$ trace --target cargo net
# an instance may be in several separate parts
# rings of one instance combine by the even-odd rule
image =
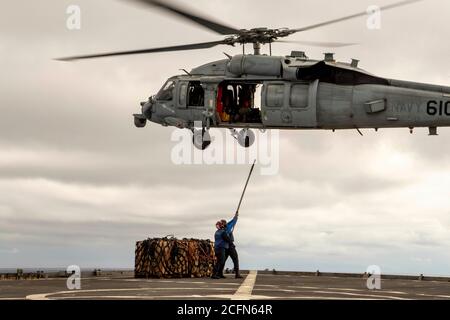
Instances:
[[[202,277],[208,277],[212,275],[215,260],[214,245],[210,240],[186,239],[179,240],[175,238],[164,238],[155,238],[136,242],[135,259],[135,278],[179,278]]]

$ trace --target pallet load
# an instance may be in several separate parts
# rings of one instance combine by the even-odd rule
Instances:
[[[135,278],[180,278],[203,277],[211,277],[215,260],[214,249],[214,244],[209,240],[187,239],[179,240],[175,238],[155,238],[137,242],[135,252]]]

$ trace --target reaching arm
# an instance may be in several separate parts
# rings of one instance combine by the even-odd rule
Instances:
[[[236,213],[232,220],[230,220],[227,224],[227,228],[226,228],[227,233],[231,233],[233,230],[237,222],[238,218],[238,213]]]

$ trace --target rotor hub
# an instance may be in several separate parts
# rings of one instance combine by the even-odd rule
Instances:
[[[261,28],[245,29],[239,30],[238,34],[231,36],[225,39],[226,44],[233,45],[237,43],[239,44],[254,43],[266,44],[271,43],[275,41],[279,38],[288,36],[294,32],[286,28],[274,29],[270,29],[262,27]]]

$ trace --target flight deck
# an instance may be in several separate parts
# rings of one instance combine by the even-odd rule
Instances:
[[[82,275],[80,290],[67,290],[67,278],[63,277],[36,279],[32,280],[26,279],[19,280],[11,279],[0,281],[0,300],[12,300],[16,299],[43,300],[101,299],[156,300],[166,299],[201,300],[217,299],[224,300],[265,300],[288,299],[303,300],[308,299],[331,300],[368,300],[450,299],[450,278],[436,278],[397,276],[387,276],[381,280],[381,289],[371,290],[367,288],[367,279],[364,275],[348,274],[322,274],[291,272],[243,271],[243,279],[235,279],[231,273],[224,279],[216,280],[208,278],[173,279],[156,279],[134,278],[133,272],[113,272],[97,276],[88,276]]]

